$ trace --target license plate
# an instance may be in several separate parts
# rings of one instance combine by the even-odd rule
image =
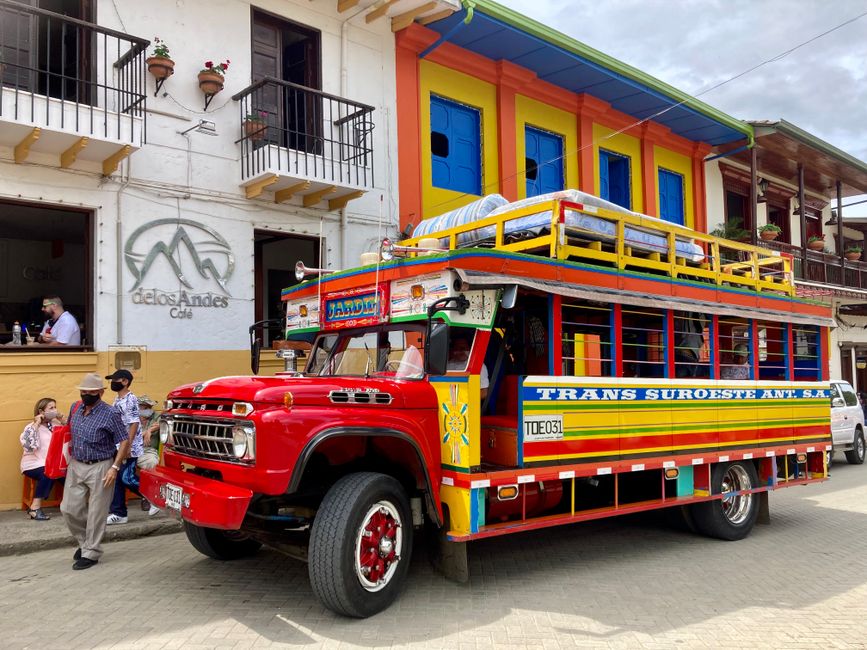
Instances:
[[[183,491],[181,487],[170,484],[166,484],[165,499],[167,509],[168,508],[180,511],[182,505]]]

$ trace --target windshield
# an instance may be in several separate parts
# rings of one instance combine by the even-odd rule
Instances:
[[[402,379],[421,379],[424,374],[423,354],[424,346],[424,326],[417,324],[401,324],[361,330],[354,330],[337,333],[322,334],[316,339],[305,370],[305,375],[320,376],[363,376],[392,377]]]

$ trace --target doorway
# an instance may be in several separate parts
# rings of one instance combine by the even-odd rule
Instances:
[[[306,266],[314,268],[319,267],[320,247],[319,238],[292,236],[273,231],[255,230],[254,235],[255,316],[256,321],[283,317],[282,290],[299,283],[295,277],[295,264],[301,260]],[[263,334],[263,345],[267,347],[278,338],[277,328]]]

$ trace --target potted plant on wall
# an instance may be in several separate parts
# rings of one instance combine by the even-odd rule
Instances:
[[[211,96],[216,94],[222,90],[225,79],[224,76],[231,61],[227,59],[226,61],[215,65],[212,61],[206,61],[203,68],[198,74],[199,87],[205,95]]]
[[[775,240],[778,236],[782,229],[778,226],[772,223],[768,223],[763,225],[758,228],[759,237],[763,240],[770,241]]]
[[[854,245],[846,248],[844,254],[847,260],[852,261],[856,261],[860,259],[862,255],[863,250],[861,246]]]
[[[252,141],[259,141],[265,138],[267,128],[266,124],[268,113],[263,111],[255,111],[257,112],[248,113],[244,118],[242,126],[245,136]]]
[[[825,245],[824,234],[820,235],[814,235],[809,237],[807,243],[807,247],[812,250],[819,251],[823,250]]]
[[[166,43],[158,37],[154,37],[154,45],[153,54],[145,60],[148,67],[148,71],[159,81],[171,76],[174,72],[175,63],[170,57],[169,49]]]

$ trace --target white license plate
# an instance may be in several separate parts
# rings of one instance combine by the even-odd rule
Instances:
[[[170,484],[166,484],[165,499],[166,507],[180,511],[182,505],[183,491],[181,487]]]

